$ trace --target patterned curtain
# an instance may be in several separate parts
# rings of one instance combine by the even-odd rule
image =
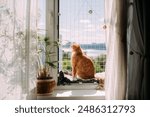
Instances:
[[[30,91],[32,89],[35,87],[35,82],[37,66],[37,56],[36,51],[37,53],[37,34],[38,13],[38,0],[0,0],[0,99],[25,99],[27,95]]]

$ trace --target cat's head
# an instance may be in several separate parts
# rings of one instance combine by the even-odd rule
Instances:
[[[75,43],[74,42],[71,46],[72,50],[76,50],[80,48],[79,44]]]
[[[71,45],[72,51],[78,52],[82,52],[82,51],[79,44],[75,43],[74,43]]]

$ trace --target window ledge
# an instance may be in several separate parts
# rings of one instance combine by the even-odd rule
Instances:
[[[37,96],[37,99],[40,100],[83,100],[81,99],[86,100],[104,100],[105,98],[105,91],[101,90],[54,90],[51,95],[41,96]]]
[[[44,99],[51,100],[49,99],[60,100],[58,99],[63,100],[82,100],[80,99],[89,100],[104,100],[105,98],[105,91],[103,90],[96,90],[97,84],[93,83],[84,83],[82,84],[74,83],[70,85],[68,85],[62,86],[64,85],[57,86],[55,90],[53,91],[51,95],[43,96],[37,96],[37,99]]]
[[[68,85],[62,86],[64,85],[57,86],[55,90],[51,93],[53,94],[45,95],[37,95],[35,94],[36,90],[36,88],[35,88],[28,94],[27,99],[30,99],[34,100],[32,99],[43,100],[104,100],[105,98],[105,90],[99,90],[101,89],[96,90],[97,84],[89,83],[77,84],[79,83],[73,83],[75,84]]]

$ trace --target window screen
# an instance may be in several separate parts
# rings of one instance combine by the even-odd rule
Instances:
[[[70,45],[74,42],[78,43],[86,54],[93,60],[95,67],[95,69],[96,73],[105,71],[106,55],[106,49],[104,32],[103,28],[104,22],[104,0],[60,0],[59,3],[59,38],[62,42],[62,44],[59,51],[59,62],[60,60],[59,70],[72,72],[71,71],[71,61],[70,63],[71,55],[71,50]]]

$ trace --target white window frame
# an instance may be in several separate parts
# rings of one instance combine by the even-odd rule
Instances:
[[[50,38],[51,41],[54,41],[59,40],[58,33],[58,0],[46,0],[46,36]],[[57,76],[58,69],[53,69],[52,72],[53,77],[56,81],[57,83],[57,78],[58,74]],[[58,51],[56,47],[55,50],[56,56],[55,56],[51,59],[55,60],[58,60]]]

